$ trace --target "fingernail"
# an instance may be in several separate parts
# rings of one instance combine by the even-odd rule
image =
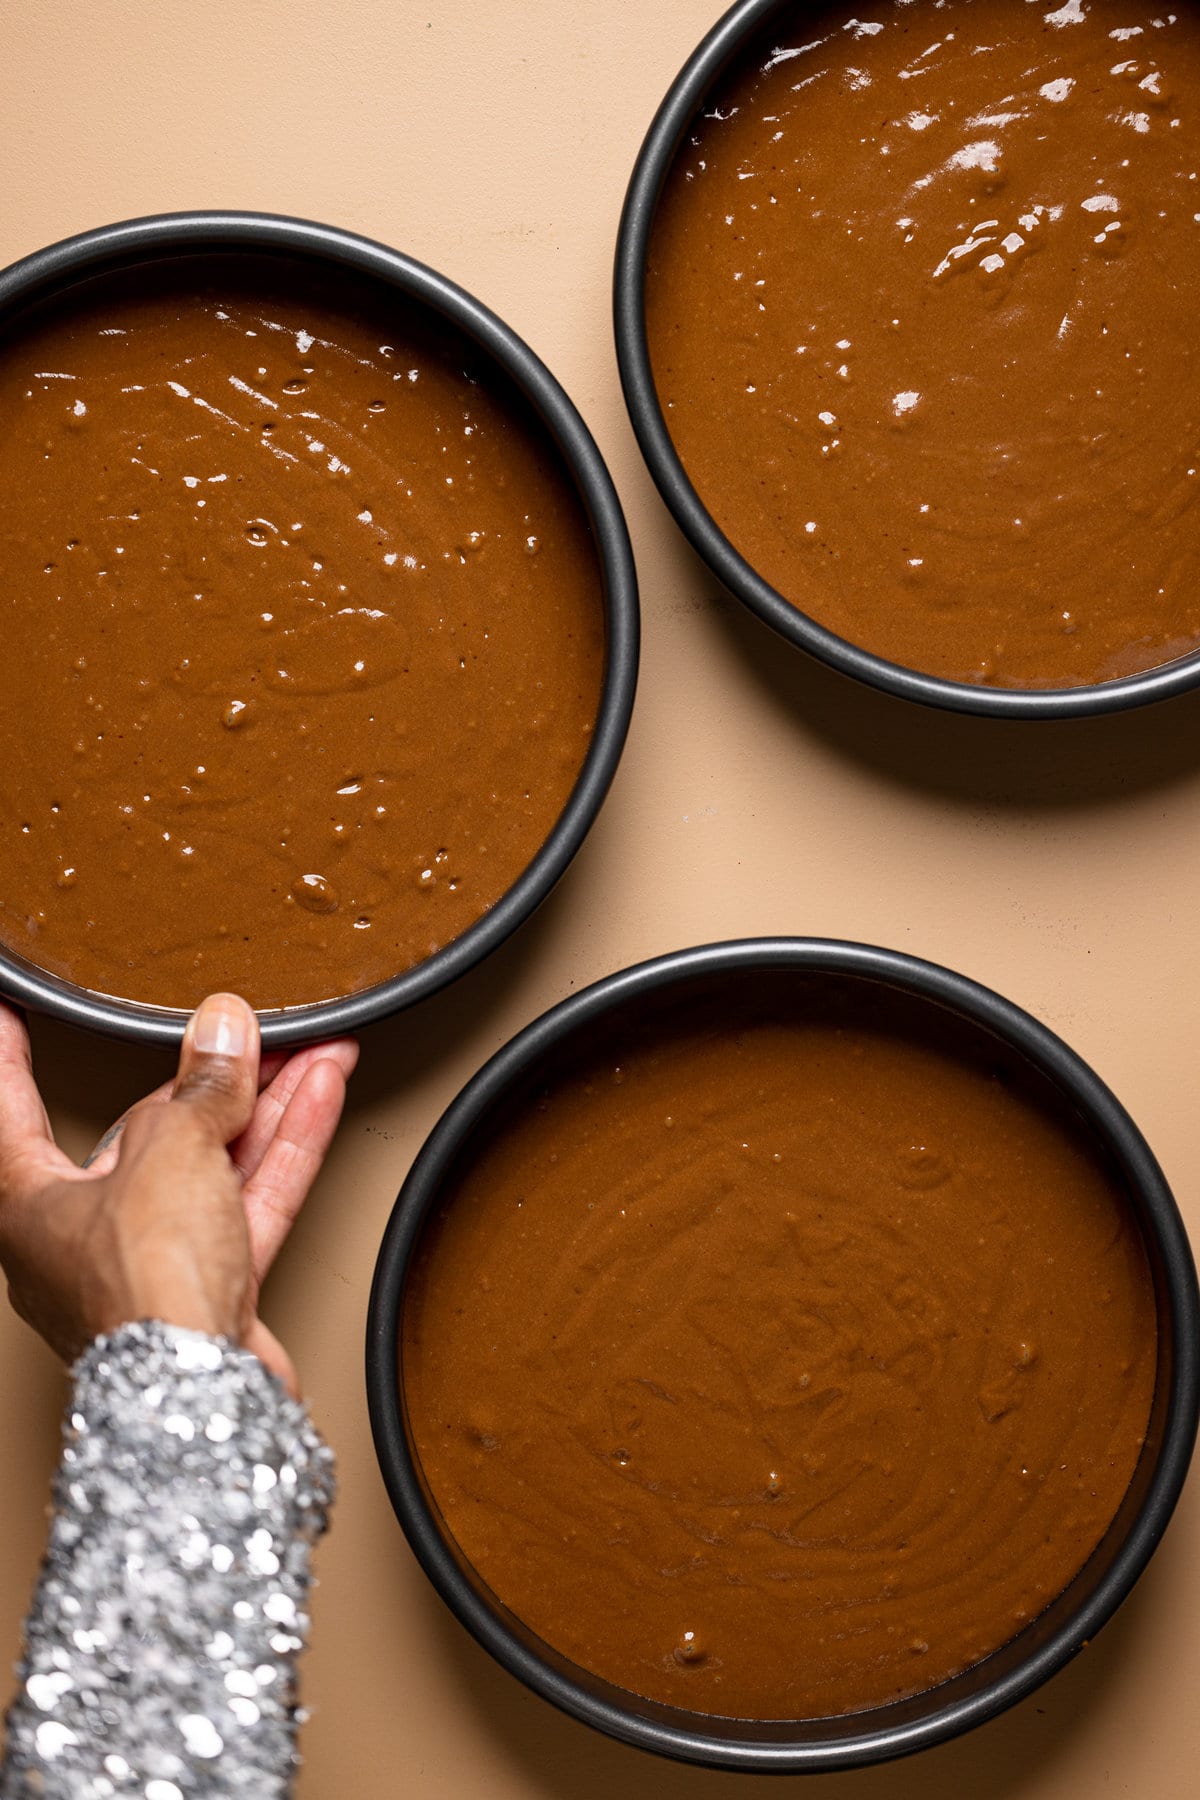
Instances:
[[[248,1044],[250,1015],[246,1003],[234,995],[218,994],[204,1000],[193,1016],[191,1032],[193,1047],[199,1052],[236,1058],[244,1054]]]

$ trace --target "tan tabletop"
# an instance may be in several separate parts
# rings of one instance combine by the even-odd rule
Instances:
[[[483,968],[419,1010],[369,1031],[341,1137],[266,1295],[265,1316],[294,1352],[318,1419],[337,1448],[343,1485],[332,1534],[320,1553],[301,1800],[410,1795],[422,1800],[729,1800],[767,1791],[760,1780],[682,1769],[610,1744],[533,1698],[472,1643],[425,1584],[395,1523],[376,1469],[365,1409],[361,1353],[368,1286],[384,1221],[410,1159],[445,1103],[502,1040],[570,990],[635,959],[689,943],[761,932],[825,934],[878,942],[937,959],[999,989],[1064,1034],[1120,1094],[1150,1139],[1193,1227],[1200,1226],[1200,958],[1200,700],[1085,725],[991,725],[885,702],[810,664],[716,592],[655,495],[623,411],[609,326],[609,268],[623,190],[642,134],[671,77],[718,12],[719,0],[191,0],[23,0],[6,8],[0,45],[0,263],[90,225],[156,211],[220,205],[291,213],[349,226],[419,256],[475,292],[523,334],[564,382],[597,436],[622,496],[639,561],[644,613],[644,672],[628,751],[601,819],[561,886],[535,919]],[[1118,1619],[1059,1679],[1002,1719],[948,1748],[862,1775],[774,1782],[770,1795],[808,1800],[1192,1800],[1200,1764],[1200,1485],[1193,1479],[1162,1549]],[[13,1655],[41,1544],[64,1386],[48,1352],[6,1313],[0,1316],[0,1630]],[[35,1025],[38,1071],[64,1145],[82,1155],[117,1111],[169,1071],[161,1058]]]

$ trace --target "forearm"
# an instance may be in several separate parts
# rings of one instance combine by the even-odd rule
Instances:
[[[325,1524],[332,1493],[332,1459],[306,1416],[255,1358],[210,1338],[150,1323],[130,1326],[94,1343],[76,1366],[48,1550],[34,1600],[0,1782],[2,1800],[97,1800],[127,1794],[162,1800],[198,1797],[280,1800],[289,1792],[295,1759],[295,1659],[306,1640],[310,1550]]]

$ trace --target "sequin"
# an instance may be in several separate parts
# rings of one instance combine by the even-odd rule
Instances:
[[[210,1719],[200,1714],[183,1715],[179,1721],[179,1727],[189,1753],[196,1758],[211,1759],[219,1756],[224,1747],[222,1739]]]
[[[332,1458],[304,1411],[255,1358],[227,1344],[162,1324],[132,1324],[93,1344],[76,1366],[74,1392],[67,1412],[50,1541],[28,1625],[19,1689],[10,1711],[0,1800],[108,1800],[108,1795],[163,1800],[285,1800],[295,1768],[295,1659],[306,1638],[311,1547],[325,1526],[333,1489]]]

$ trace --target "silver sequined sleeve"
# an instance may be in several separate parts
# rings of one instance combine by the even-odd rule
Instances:
[[[132,1324],[94,1342],[75,1367],[47,1554],[33,1603],[0,1782],[2,1800],[101,1800],[128,1795],[147,1800],[284,1800],[295,1769],[295,1660],[305,1641],[310,1556],[332,1500],[332,1458],[304,1411],[254,1357],[219,1340],[157,1323]]]

